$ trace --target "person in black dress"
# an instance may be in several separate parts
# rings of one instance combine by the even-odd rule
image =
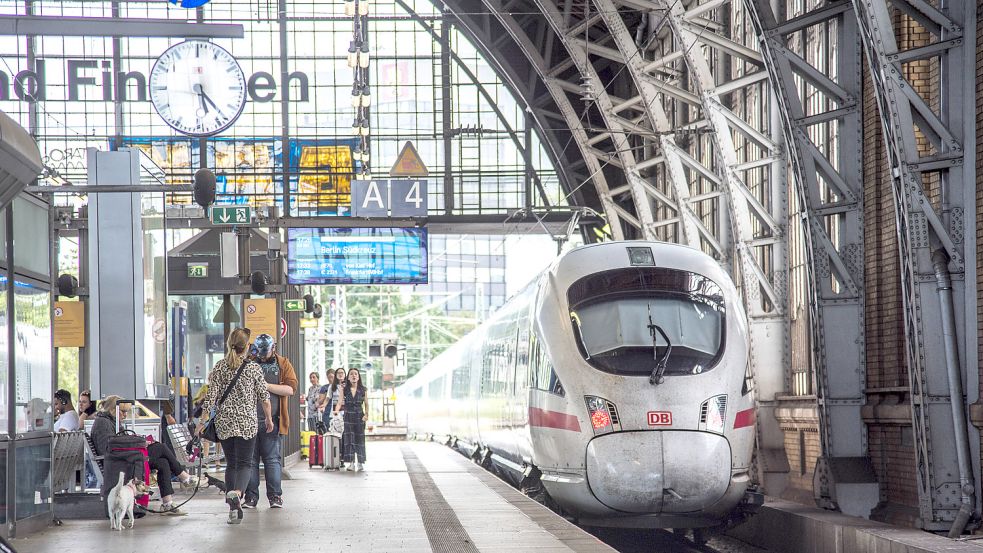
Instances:
[[[350,470],[361,471],[366,460],[365,441],[365,426],[367,419],[366,387],[362,384],[360,372],[357,368],[351,368],[347,374],[347,381],[344,386],[338,402],[334,407],[334,412],[344,411],[344,431],[342,437],[342,460],[345,465],[342,470]]]

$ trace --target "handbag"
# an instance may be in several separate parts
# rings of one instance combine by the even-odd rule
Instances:
[[[224,402],[244,370],[248,360],[244,360],[230,382],[215,406],[211,410],[208,420],[204,422],[204,427],[201,436],[205,440],[216,443],[220,441],[218,435],[216,421],[218,410]]]

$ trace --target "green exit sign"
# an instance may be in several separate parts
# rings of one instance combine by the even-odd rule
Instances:
[[[301,299],[299,300],[284,300],[284,310],[287,312],[301,312],[305,311],[305,301]]]
[[[188,278],[207,278],[208,274],[208,264],[188,264]]]
[[[251,207],[245,206],[232,206],[230,207],[212,207],[210,211],[212,225],[234,225],[249,224],[251,221]]]

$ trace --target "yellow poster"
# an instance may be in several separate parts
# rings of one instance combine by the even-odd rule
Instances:
[[[85,347],[85,340],[84,303],[80,301],[55,301],[54,306],[54,347]]]
[[[279,337],[277,317],[276,316],[276,300],[272,299],[246,299],[244,302],[244,311],[245,315],[244,320],[245,327],[250,329],[252,339],[261,334],[268,334],[274,337]]]

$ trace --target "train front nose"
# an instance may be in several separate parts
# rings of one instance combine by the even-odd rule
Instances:
[[[594,438],[587,446],[587,478],[590,489],[596,499],[611,509],[628,513],[685,513],[699,511],[717,502],[727,491],[731,476],[731,453],[728,441],[721,435],[706,432],[686,431],[637,431],[611,433]]]

